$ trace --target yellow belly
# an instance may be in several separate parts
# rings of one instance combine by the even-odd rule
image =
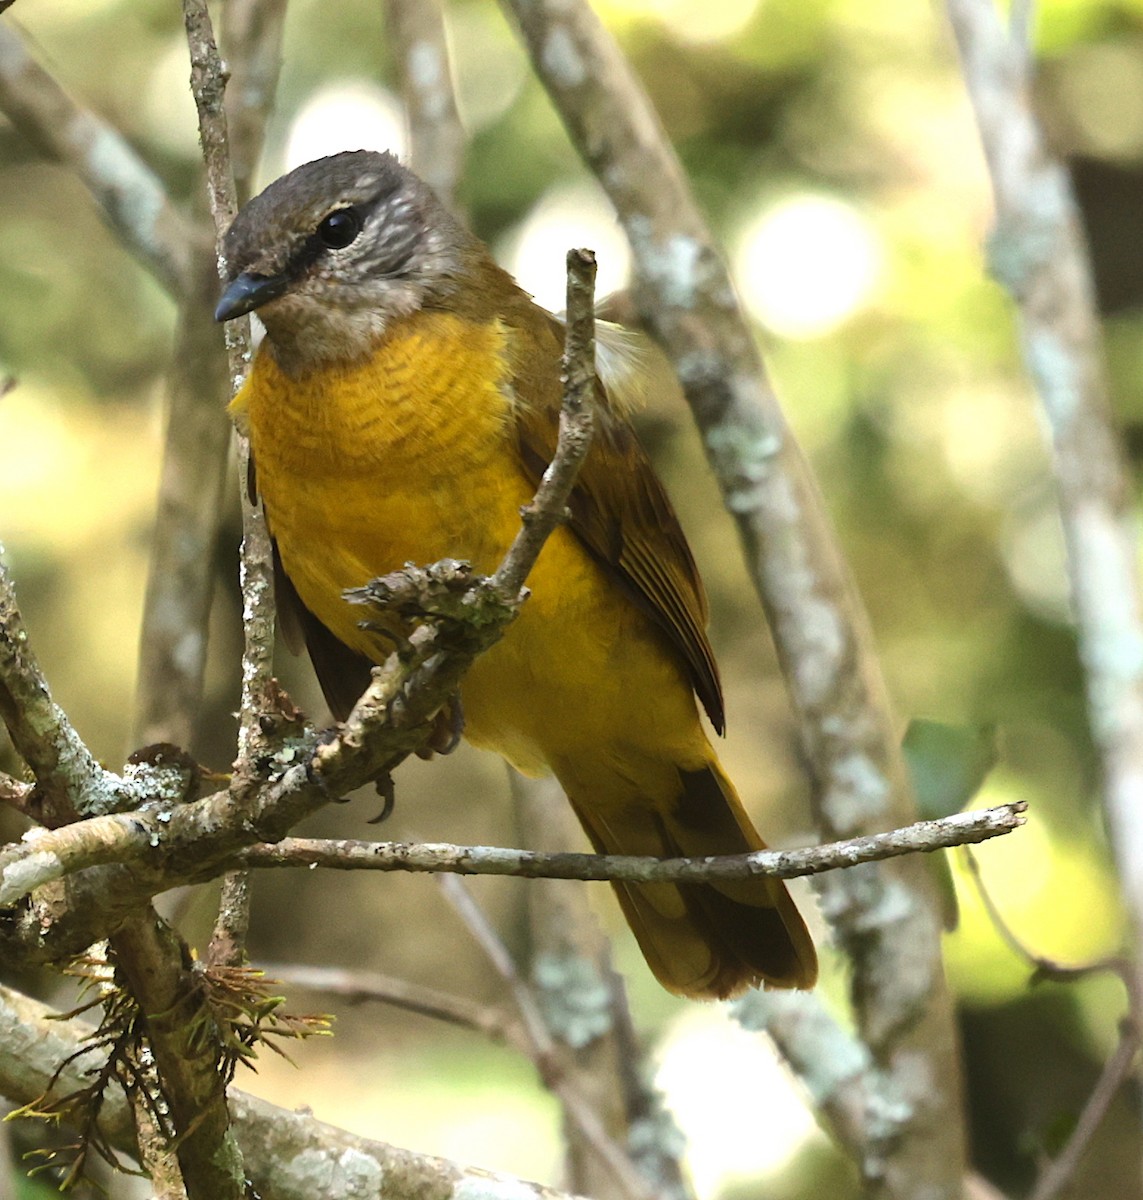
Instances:
[[[411,562],[421,565],[449,556],[470,561],[479,571],[494,571],[520,525],[519,511],[535,490],[519,465],[512,425],[512,398],[503,366],[507,334],[497,325],[475,326],[447,314],[422,315],[360,366],[300,379],[287,378],[263,350],[238,404],[247,411],[259,486],[284,567],[306,606],[344,643],[377,660],[391,648],[357,627],[361,611],[343,600],[342,592]],[[462,688],[468,738],[496,750],[526,772],[539,774],[583,746],[615,744],[618,723],[630,734],[627,743],[654,747],[655,757],[697,762],[709,754],[684,674],[659,633],[618,589],[567,530],[556,530],[528,581],[533,594],[504,640],[474,664]]]

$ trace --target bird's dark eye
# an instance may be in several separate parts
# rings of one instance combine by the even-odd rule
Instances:
[[[353,207],[333,211],[320,222],[317,228],[317,237],[326,248],[335,250],[347,247],[356,239],[362,228],[360,216]]]

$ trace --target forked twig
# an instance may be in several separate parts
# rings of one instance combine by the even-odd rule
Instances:
[[[1013,931],[989,892],[975,856],[966,846],[962,851],[969,874],[991,923],[1011,950],[1033,968],[1037,977],[1058,982],[1071,982],[1095,974],[1111,972],[1123,982],[1127,997],[1127,1012],[1119,1026],[1119,1039],[1114,1051],[1105,1062],[1097,1080],[1064,1147],[1041,1171],[1029,1200],[1055,1200],[1073,1182],[1077,1168],[1116,1095],[1129,1078],[1140,1047],[1143,1027],[1143,1002],[1134,965],[1126,958],[1113,956],[1085,964],[1064,964],[1033,951]]]

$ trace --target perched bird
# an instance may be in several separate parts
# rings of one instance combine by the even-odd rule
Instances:
[[[530,299],[420,179],[390,155],[360,151],[310,162],[278,180],[242,208],[224,239],[229,277],[215,315],[220,322],[257,310],[266,330],[247,383],[232,404],[248,428],[257,481],[278,561],[283,628],[304,641],[333,714],[343,720],[392,644],[359,626],[360,613],[342,593],[405,565],[458,557],[489,573],[499,565],[555,447],[561,391],[562,324]],[[725,721],[718,672],[707,637],[705,594],[675,513],[623,411],[622,372],[608,371],[600,381],[595,438],[570,502],[570,521],[550,537],[528,581],[532,594],[502,640],[474,663],[460,687],[466,735],[473,744],[495,750],[526,775],[555,774],[597,851],[615,854],[700,857],[763,848],[703,729],[695,695],[720,733]],[[666,989],[690,997],[723,998],[752,985],[812,987],[818,970],[811,938],[781,882],[761,878],[713,884],[617,883],[614,890],[650,968]]]

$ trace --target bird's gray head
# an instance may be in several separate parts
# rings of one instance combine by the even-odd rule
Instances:
[[[309,162],[279,179],[242,207],[223,240],[229,278],[214,316],[223,322],[258,309],[278,361],[289,371],[323,363],[359,359],[373,347],[390,323],[419,309],[448,303],[466,259],[473,253],[473,238],[448,212],[428,186],[390,154],[356,150]]]

